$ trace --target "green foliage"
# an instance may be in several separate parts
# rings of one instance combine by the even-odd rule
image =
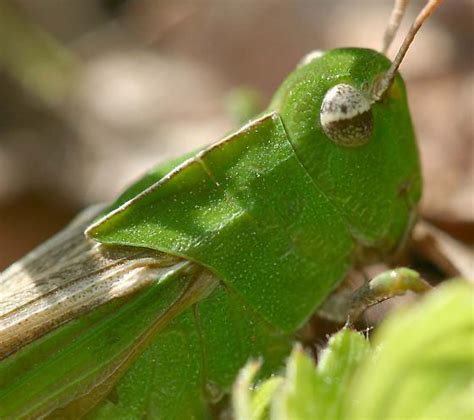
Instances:
[[[259,384],[254,389],[250,386],[258,368],[258,363],[250,362],[241,372],[234,388],[233,401],[237,418],[241,420],[251,418],[256,420],[270,417],[274,419],[291,419],[298,420],[324,418],[336,419],[341,417],[342,408],[349,382],[355,370],[369,350],[369,344],[361,334],[345,328],[331,338],[326,349],[322,352],[319,364],[315,366],[314,361],[297,344],[289,358],[285,377],[276,376]]]
[[[235,415],[238,420],[251,419],[359,419],[441,419],[453,417],[457,419],[472,419],[474,415],[474,288],[464,281],[451,281],[432,292],[419,304],[399,310],[382,323],[370,345],[360,333],[345,329],[334,335],[321,355],[317,367],[309,356],[297,345],[288,360],[285,376],[271,378],[252,388],[253,379],[258,369],[258,364],[251,362],[243,368],[234,387],[233,400]]]
[[[373,343],[374,352],[361,367],[357,375],[352,392],[352,403],[351,410],[353,418],[378,419],[382,416],[386,419],[414,418],[421,419],[448,418],[454,415],[456,419],[472,419],[474,415],[474,396],[472,392],[474,381],[474,290],[470,284],[459,281],[449,283],[430,293],[422,303],[411,308],[399,311],[385,321],[375,336]]]

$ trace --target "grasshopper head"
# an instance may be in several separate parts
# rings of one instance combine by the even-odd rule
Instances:
[[[280,113],[288,135],[301,162],[313,179],[315,184],[332,202],[336,211],[346,219],[353,235],[362,247],[376,249],[385,254],[391,253],[403,240],[412,223],[414,212],[421,195],[421,179],[418,153],[403,81],[398,74],[390,87],[378,101],[373,99],[373,91],[392,63],[384,56],[376,51],[365,49],[347,48],[332,50],[322,54],[313,55],[313,59],[306,60],[282,85],[271,102],[271,109]]]
[[[319,188],[334,205],[335,210],[346,220],[353,236],[363,249],[372,249],[386,255],[392,253],[402,244],[413,222],[416,206],[421,196],[421,178],[418,154],[403,81],[397,71],[416,34],[423,24],[444,0],[428,0],[413,22],[392,63],[383,54],[367,49],[345,48],[313,53],[303,59],[298,69],[288,77],[277,92],[269,108],[280,113],[288,135],[301,162]],[[395,3],[384,38],[382,52],[387,52],[409,2],[400,0]]]

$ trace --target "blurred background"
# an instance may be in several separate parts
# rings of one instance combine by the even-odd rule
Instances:
[[[273,91],[304,55],[311,50],[348,46],[359,46],[379,49],[393,0],[41,0],[0,1],[0,271],[63,227],[79,211],[92,203],[109,201],[129,183],[156,163],[216,140],[240,124],[237,117],[265,106]],[[410,104],[421,149],[425,183],[422,215],[471,249],[474,241],[474,168],[473,162],[474,106],[474,3],[470,0],[452,0],[445,2],[419,34],[402,67],[408,86]],[[413,0],[389,55],[393,57],[409,24],[424,2]]]

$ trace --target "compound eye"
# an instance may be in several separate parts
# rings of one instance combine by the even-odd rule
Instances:
[[[373,118],[370,101],[357,89],[348,84],[338,84],[330,89],[326,94],[321,105],[320,116],[321,125],[326,135],[334,142],[339,145],[349,147],[355,147],[363,145],[369,141],[373,131]]]

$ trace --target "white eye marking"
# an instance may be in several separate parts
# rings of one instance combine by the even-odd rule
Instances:
[[[348,84],[338,84],[329,90],[326,94],[321,105],[320,118],[320,122],[323,129],[327,136],[337,144],[350,147],[360,146],[368,142],[372,133],[373,127],[373,120],[370,101],[357,89]]]
[[[321,57],[325,54],[325,51],[319,50],[314,50],[304,56],[297,64],[297,68],[304,66],[312,61],[317,59]]]

